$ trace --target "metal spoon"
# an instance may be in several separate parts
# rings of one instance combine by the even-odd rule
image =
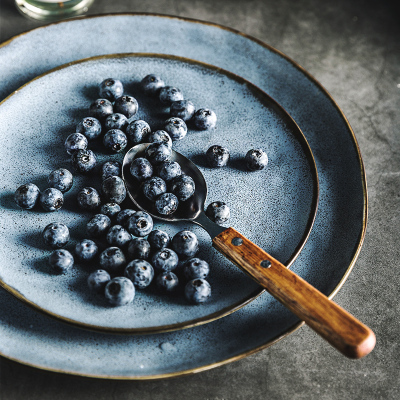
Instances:
[[[130,173],[130,164],[136,157],[143,157],[147,144],[140,144],[128,150],[123,161],[122,175],[129,195],[134,204],[140,209],[147,212],[157,219],[170,222],[186,220],[194,222],[206,230],[211,237],[213,246],[239,267],[278,300],[338,350],[348,357],[353,358],[360,358],[368,354],[374,348],[376,339],[374,333],[357,319],[324,295],[263,250],[232,228],[226,228],[218,225],[210,220],[203,211],[207,193],[207,185],[201,172],[194,163],[176,151],[172,151],[172,160],[179,163],[184,173],[191,176],[195,182],[196,188],[195,194],[189,199],[179,205],[178,209],[174,214],[166,216],[160,216],[149,202],[140,194],[139,185]]]

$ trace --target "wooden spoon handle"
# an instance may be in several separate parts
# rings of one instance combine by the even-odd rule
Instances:
[[[290,270],[263,250],[232,228],[228,228],[213,239],[213,246],[222,253],[268,291],[272,295],[338,350],[346,356],[352,358],[360,358],[368,354],[374,348],[376,339],[373,331],[363,324],[342,308]]]

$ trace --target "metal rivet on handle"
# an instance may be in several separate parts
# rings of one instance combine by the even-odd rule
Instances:
[[[260,264],[263,268],[267,268],[271,267],[272,264],[271,263],[269,260],[263,260]]]
[[[239,246],[243,244],[243,240],[239,237],[234,237],[231,242],[234,246]]]

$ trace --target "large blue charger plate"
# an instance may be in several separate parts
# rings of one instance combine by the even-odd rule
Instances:
[[[206,62],[228,70],[247,79],[265,91],[286,109],[303,131],[312,149],[318,167],[320,190],[319,208],[313,230],[301,253],[292,266],[293,270],[331,298],[340,289],[354,265],[361,248],[365,233],[367,214],[367,197],[364,166],[354,134],[346,118],[327,91],[311,76],[292,60],[266,44],[237,31],[210,23],[158,15],[123,14],[77,19],[50,25],[13,38],[0,47],[0,62],[2,66],[1,99],[42,72],[68,62],[96,55],[133,52],[150,52],[172,54]],[[64,324],[34,311],[5,291],[0,291],[0,354],[22,363],[44,369],[86,376],[127,379],[151,379],[174,376],[197,372],[239,359],[269,346],[300,327],[302,322],[266,293],[235,313],[211,323],[179,331],[139,336],[105,334],[90,332]],[[99,32],[108,32],[108,41],[98,41]],[[136,40],[125,40],[127,31]]]

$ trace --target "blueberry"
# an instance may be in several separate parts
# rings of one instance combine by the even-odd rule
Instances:
[[[184,201],[190,198],[194,194],[195,190],[195,183],[193,179],[188,175],[182,174],[172,179],[169,183],[168,188],[169,186],[169,191],[173,193],[177,197],[179,201]]]
[[[143,182],[142,187],[143,194],[144,194],[146,198],[152,201],[155,201],[158,196],[166,192],[167,188],[167,186],[164,180],[159,177],[155,176],[151,178],[150,178]]]
[[[129,242],[127,250],[130,259],[142,259],[146,260],[149,258],[151,250],[151,246],[148,240],[145,239],[141,237],[137,238],[134,238]]]
[[[86,226],[86,230],[87,234],[91,237],[99,237],[106,234],[111,225],[111,221],[109,217],[107,215],[101,214],[95,214],[89,221]]]
[[[209,109],[202,108],[202,109],[197,110],[194,114],[192,118],[192,120],[196,128],[200,130],[205,130],[214,128],[216,126],[217,118],[215,112]]]
[[[268,163],[268,157],[266,153],[261,149],[250,149],[246,154],[245,159],[247,168],[252,171],[261,170],[265,168],[265,167]]]
[[[64,168],[60,168],[51,172],[48,178],[48,182],[50,186],[59,190],[62,192],[66,192],[70,190],[73,184],[73,176],[71,172]]]
[[[146,135],[150,133],[151,131],[149,124],[145,121],[141,120],[137,120],[132,122],[131,122],[126,129],[126,134],[130,142],[135,145],[141,143]]]
[[[159,90],[163,87],[165,86],[165,84],[163,80],[158,76],[153,74],[149,74],[142,79],[141,83],[141,87],[146,95],[156,95]]]
[[[114,306],[123,306],[128,304],[132,302],[135,296],[135,288],[131,280],[125,277],[115,277],[106,284],[105,289],[105,296],[109,303]]]
[[[89,112],[90,116],[95,118],[101,121],[104,120],[110,115],[114,113],[113,107],[112,103],[109,100],[105,99],[97,99],[90,105]],[[100,136],[98,134],[96,137]],[[80,132],[79,129],[78,132]]]
[[[102,193],[104,197],[108,202],[112,202],[121,204],[126,197],[126,189],[125,184],[122,178],[118,176],[111,176],[102,181]]]
[[[176,290],[178,286],[179,282],[177,275],[172,272],[167,272],[159,274],[156,278],[156,284],[158,288],[162,291],[167,292],[172,292]]]
[[[65,141],[64,145],[66,150],[69,155],[71,155],[79,150],[86,150],[88,145],[88,139],[83,134],[79,133],[74,133],[69,135]]]
[[[104,127],[106,131],[113,129],[118,129],[124,131],[127,127],[129,123],[129,122],[126,116],[122,114],[118,113],[113,113],[107,117],[104,123]]]
[[[106,203],[101,206],[100,211],[101,213],[106,215],[111,219],[115,217],[121,210],[121,208],[119,204],[115,203]]]
[[[113,246],[123,248],[127,246],[132,239],[132,237],[130,233],[124,228],[120,225],[113,225],[109,230],[106,236],[107,243],[111,246]]]
[[[67,272],[73,267],[74,263],[74,259],[71,253],[68,251],[64,249],[59,249],[53,251],[49,258],[49,263],[51,267],[56,273],[63,274]]]
[[[134,285],[139,289],[143,289],[150,285],[154,277],[154,270],[151,264],[144,260],[140,259],[136,259],[127,264],[125,270],[124,275],[133,282]]]
[[[94,154],[91,150],[79,150],[72,154],[71,160],[72,164],[72,165],[75,171],[84,174],[89,172],[93,170],[96,166],[97,162],[96,158]]]
[[[130,166],[130,171],[131,175],[135,178],[140,182],[141,182],[149,178],[153,175],[153,168],[150,162],[146,158],[138,157],[140,158],[135,158],[132,162]]]
[[[161,143],[165,144],[170,147],[172,147],[172,140],[169,134],[164,130],[157,130],[157,131],[149,133],[146,137],[146,142],[151,143]]]
[[[116,100],[114,103],[114,110],[116,113],[120,113],[124,115],[128,118],[130,118],[136,114],[138,110],[138,104],[137,100],[133,97],[132,96],[124,95]]]
[[[180,166],[178,162],[172,161],[167,161],[160,163],[157,168],[157,170],[158,176],[167,182],[182,174],[182,171]]]
[[[91,290],[97,293],[104,293],[104,290],[106,285],[111,279],[111,278],[108,272],[104,270],[99,269],[91,273],[88,277],[87,282],[90,290]]]
[[[106,249],[100,253],[99,260],[99,264],[100,268],[105,270],[112,274],[117,273],[121,273],[126,265],[126,260],[124,254],[120,248],[114,246]]]
[[[184,99],[183,95],[180,89],[170,86],[165,86],[160,89],[159,94],[159,100],[160,100],[162,104],[170,105],[172,102],[182,100]]]
[[[199,247],[199,243],[196,235],[192,232],[187,230],[183,230],[175,234],[171,242],[171,246],[174,251],[181,257],[186,258],[190,258],[195,256],[198,251]]]
[[[181,119],[176,117],[173,117],[165,121],[164,129],[169,135],[173,141],[181,140],[182,139],[186,136],[187,132],[187,126],[185,122]]]
[[[188,282],[185,287],[185,295],[186,299],[192,303],[197,304],[203,303],[208,300],[211,296],[211,286],[206,280],[202,279],[195,279]]]
[[[121,81],[117,79],[109,78],[102,81],[99,86],[99,95],[101,98],[105,98],[111,101],[115,101],[115,100],[123,95],[123,85]]]
[[[228,221],[230,217],[230,209],[224,202],[218,201],[209,204],[205,212],[208,217],[214,222],[221,225]]]
[[[204,279],[208,276],[209,272],[209,265],[206,261],[199,258],[191,258],[184,263],[183,270],[184,275],[187,280],[191,280],[201,278],[199,279]]]
[[[177,253],[172,250],[168,248],[164,248],[159,251],[153,254],[151,258],[151,264],[153,265],[154,269],[160,272],[169,272],[173,270],[177,267],[179,261]]]
[[[146,148],[145,152],[146,158],[153,164],[158,164],[165,161],[170,161],[172,155],[172,151],[171,147],[165,144],[161,143],[152,143]]]
[[[57,211],[62,207],[64,202],[64,198],[63,194],[60,190],[53,188],[48,188],[44,190],[44,191],[40,193],[40,197],[39,198],[40,204],[45,211]]]
[[[162,215],[171,215],[177,210],[179,202],[177,197],[174,194],[170,193],[164,193],[157,197],[156,201],[155,202],[155,207],[158,213]]]
[[[170,237],[167,232],[160,230],[156,229],[156,230],[151,231],[147,239],[150,245],[152,250],[157,251],[158,251],[168,246],[170,242]]]
[[[208,164],[212,167],[222,167],[226,165],[229,159],[230,155],[229,151],[226,148],[219,145],[212,145],[206,152],[206,157]]]
[[[101,176],[102,180],[104,180],[111,176],[121,176],[121,172],[122,168],[121,164],[117,161],[107,161],[102,165],[101,172]]]
[[[170,115],[173,117],[177,117],[185,121],[187,121],[193,117],[195,111],[195,107],[193,103],[189,100],[179,100],[171,103],[170,110]]]
[[[148,235],[152,231],[153,227],[153,221],[151,216],[147,213],[143,211],[139,211],[127,218],[126,227],[129,232],[135,236],[139,237],[143,237]]]
[[[18,187],[14,194],[14,200],[18,206],[24,209],[32,209],[36,204],[39,199],[40,195],[40,190],[36,185],[32,183],[28,183]]]
[[[107,131],[103,138],[103,143],[106,149],[111,152],[113,153],[117,153],[123,150],[124,150],[127,145],[127,138],[124,132],[118,129],[112,129],[108,131]]]
[[[61,223],[50,223],[43,229],[42,236],[45,243],[52,248],[55,249],[61,248],[67,244],[70,239],[69,229],[65,224]]]
[[[130,209],[123,209],[117,214],[115,219],[116,223],[116,224],[120,225],[125,226],[129,217],[137,213],[135,212],[137,211]]]
[[[97,255],[99,250],[98,247],[95,242],[89,239],[84,239],[82,240],[76,244],[75,249],[75,254],[79,261],[85,262],[89,262],[93,260]]]
[[[93,210],[100,206],[101,200],[100,201],[100,196],[96,189],[95,189],[91,187],[85,187],[78,192],[77,197],[78,204],[82,209],[89,210]]]
[[[89,141],[97,138],[101,135],[102,129],[101,123],[100,122],[97,118],[91,117],[85,117],[77,124],[76,128],[76,132],[83,134]]]

